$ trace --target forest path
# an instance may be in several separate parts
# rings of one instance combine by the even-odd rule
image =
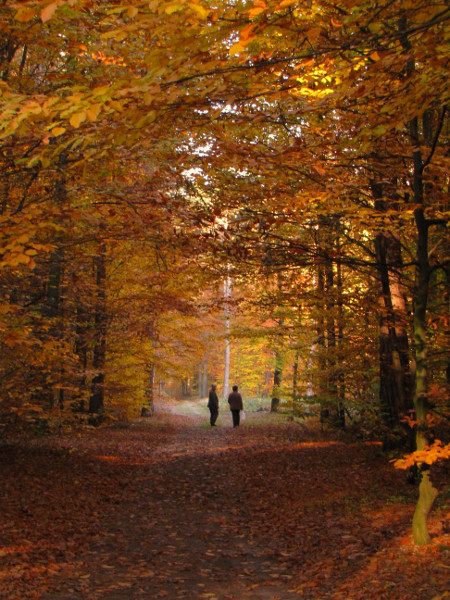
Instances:
[[[102,430],[62,436],[52,445],[46,439],[32,447],[15,446],[0,448],[4,484],[0,492],[2,510],[0,564],[0,598],[10,600],[150,600],[159,598],[197,600],[267,600],[376,598],[429,600],[445,590],[448,572],[433,553],[416,556],[409,537],[413,489],[404,483],[404,475],[394,470],[375,444],[347,444],[312,433],[293,423],[274,423],[265,415],[249,416],[242,427],[233,429],[227,414],[222,415],[222,426],[210,429],[204,415],[179,415],[161,412],[146,422],[135,423],[128,429]]]

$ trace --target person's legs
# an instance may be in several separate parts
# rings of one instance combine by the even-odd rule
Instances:
[[[215,426],[215,423],[218,417],[218,410],[211,408],[210,409],[210,424],[211,426]]]
[[[238,410],[232,410],[233,426],[234,427],[235,427],[239,426],[240,422],[240,411]]]

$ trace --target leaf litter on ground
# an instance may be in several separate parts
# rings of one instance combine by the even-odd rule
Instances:
[[[11,444],[0,448],[2,471],[1,505],[0,598],[10,600],[135,600],[153,598],[231,600],[352,599],[427,600],[447,597],[449,575],[449,491],[441,481],[441,493],[430,521],[432,545],[418,549],[412,544],[411,521],[417,490],[406,482],[403,472],[395,470],[377,443],[351,443],[333,434],[262,416],[247,418],[245,425],[234,430],[223,416],[219,428],[205,428],[206,415],[181,416],[173,413],[161,413],[157,419],[136,421],[128,428],[64,433],[56,437]]]

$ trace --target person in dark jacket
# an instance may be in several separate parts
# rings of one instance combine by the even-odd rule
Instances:
[[[210,411],[210,425],[214,427],[218,416],[219,410],[219,401],[216,390],[217,386],[216,384],[212,384],[211,389],[209,392],[208,407]]]
[[[240,422],[240,411],[243,410],[243,402],[241,394],[238,391],[238,386],[234,385],[232,389],[233,391],[229,394],[228,401],[232,413],[233,423],[233,427],[239,426]]]

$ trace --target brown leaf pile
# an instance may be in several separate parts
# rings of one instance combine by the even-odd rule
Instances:
[[[0,598],[10,600],[136,600],[149,598],[224,600],[364,599],[393,600],[412,598],[423,600],[448,598],[449,562],[449,538],[448,491],[442,490],[430,521],[433,544],[420,550],[412,545],[410,525],[417,490],[406,483],[404,473],[393,469],[377,444],[347,443],[312,433],[294,424],[253,421],[251,415],[238,430],[227,425],[209,429],[205,420],[185,419],[171,415],[162,420],[136,423],[126,430],[99,430],[0,448],[2,476],[0,536]]]

